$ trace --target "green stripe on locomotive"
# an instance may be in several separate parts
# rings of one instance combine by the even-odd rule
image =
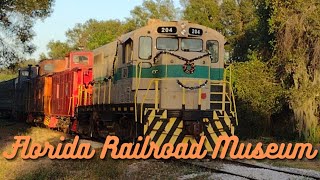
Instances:
[[[180,77],[193,78],[200,78],[207,79],[208,77],[208,70],[209,70],[207,66],[196,66],[196,69],[193,74],[188,74],[184,72],[181,65],[167,65],[169,66],[163,65],[157,65],[159,66],[154,66],[150,68],[143,68],[141,71],[141,78],[176,78]],[[114,77],[114,81],[117,81],[122,79],[122,75],[123,69],[128,69],[128,76],[125,78],[132,78],[136,77],[136,67],[135,65],[133,66],[129,66],[125,68],[119,68],[116,72]],[[222,68],[210,68],[210,80],[222,80],[223,78],[224,69]],[[159,71],[156,73],[152,73],[156,70]],[[167,71],[167,76],[166,73],[166,67],[168,70]],[[100,78],[95,79],[99,81]]]

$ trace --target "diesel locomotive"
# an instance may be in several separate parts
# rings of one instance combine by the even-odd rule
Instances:
[[[93,50],[94,57],[93,70],[93,81],[89,84],[93,85],[93,94],[92,105],[78,106],[77,111],[77,119],[80,133],[96,137],[104,137],[108,135],[115,135],[125,141],[133,141],[139,136],[150,136],[152,141],[160,146],[166,143],[171,143],[175,145],[181,142],[190,143],[197,142],[201,136],[206,136],[205,148],[211,151],[218,136],[223,135],[233,135],[237,123],[236,108],[230,78],[227,79],[224,58],[224,45],[226,41],[223,35],[216,31],[207,27],[185,21],[164,22],[157,20],[150,20],[146,26],[121,36],[115,41]]]

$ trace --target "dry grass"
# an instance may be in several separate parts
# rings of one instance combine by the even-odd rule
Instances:
[[[85,178],[92,179],[100,179],[104,177],[103,179],[113,179],[121,175],[125,165],[124,161],[116,161],[111,159],[103,160],[96,158],[89,160],[51,160],[46,157],[40,158],[36,160],[23,160],[19,158],[19,156],[12,160],[7,160],[1,156],[0,158],[0,179],[71,179],[81,179]],[[43,143],[47,141],[54,144],[59,142],[59,139],[63,134],[59,132],[47,129],[35,127],[30,127],[22,130],[22,132],[17,132],[17,134],[13,134],[14,129],[8,138],[3,139],[2,143],[3,145],[0,152],[1,154],[5,151],[11,153],[11,145],[14,141],[13,140],[14,135],[27,135],[32,137],[32,142]]]
[[[17,157],[13,160],[7,160],[2,157],[2,152],[5,151],[10,152],[11,145],[14,141],[13,137],[16,135],[27,135],[32,137],[33,142],[43,143],[47,141],[57,144],[62,133],[46,129],[34,127],[30,127],[20,124],[12,126],[4,127],[0,127],[0,140],[1,144],[0,151],[1,154],[0,159],[0,179],[71,179],[147,179],[145,178],[160,179],[165,176],[168,179],[175,179],[180,176],[192,173],[196,173],[199,171],[192,167],[181,166],[175,163],[164,163],[163,161],[149,160],[142,161],[134,160],[114,160],[109,156],[103,160],[99,159],[99,151],[96,152],[96,157],[90,160],[51,160],[46,157],[40,158],[36,160],[23,160]]]
[[[42,158],[34,161],[30,160],[23,160],[18,157],[12,160],[7,160],[1,155],[5,151],[9,153],[11,152],[12,146],[11,144],[14,142],[14,136],[19,135],[27,135],[32,137],[33,142],[43,143],[46,141],[53,141],[59,138],[62,134],[58,132],[47,130],[49,129],[43,129],[35,127],[29,128],[24,125],[19,126],[9,126],[3,129],[1,127],[1,137],[3,137],[0,142],[1,142],[0,157],[0,179],[4,178],[9,179],[13,179],[22,174],[26,172],[32,171],[40,167],[46,166],[46,165],[51,163],[49,159]]]

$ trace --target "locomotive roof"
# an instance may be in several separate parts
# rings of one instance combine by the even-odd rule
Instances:
[[[202,29],[205,33],[211,33],[209,34],[215,36],[215,38],[223,41],[226,42],[223,35],[219,32],[213,29],[202,25],[187,21],[182,20],[180,21],[162,21],[158,19],[150,19],[147,25],[135,30],[125,34],[121,35],[118,39],[122,43],[127,41],[129,39],[136,34],[145,33],[146,30],[155,30],[159,27],[175,27],[180,28],[184,23],[184,26],[189,27],[198,28]],[[157,32],[151,31],[153,32],[147,32],[151,34],[157,33]],[[178,33],[174,36],[178,36],[179,37]]]

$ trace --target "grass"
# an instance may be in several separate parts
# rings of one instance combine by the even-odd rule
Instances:
[[[85,178],[94,179],[99,179],[99,177],[105,177],[108,179],[113,179],[122,174],[123,169],[124,165],[123,161],[116,161],[111,159],[103,160],[96,158],[89,160],[51,160],[46,157],[40,158],[36,160],[23,160],[18,157],[12,160],[6,160],[3,156],[0,159],[0,179],[6,178],[7,179],[62,179],[81,179]],[[23,133],[19,133],[16,135],[27,135],[32,137],[32,141],[43,144],[44,142],[48,141],[54,144],[59,142],[59,139],[62,133],[42,128],[32,127],[26,130],[27,131]],[[5,144],[7,145],[1,149],[1,156],[3,151],[11,153],[11,144],[13,141],[13,135],[12,140]]]
[[[181,166],[176,163],[166,163],[162,161],[152,160],[114,160],[109,156],[103,160],[99,159],[99,149],[96,153],[95,157],[89,160],[51,160],[46,157],[40,158],[36,160],[23,160],[17,157],[13,160],[5,160],[1,153],[4,151],[10,152],[11,145],[14,141],[13,137],[16,135],[27,135],[32,137],[33,142],[42,143],[48,141],[54,144],[60,142],[59,139],[62,133],[42,128],[32,127],[17,128],[17,126],[11,126],[7,127],[0,127],[0,137],[7,137],[0,140],[1,145],[0,152],[0,179],[24,179],[28,180],[37,179],[105,179],[162,179],[162,177],[166,177],[166,179],[175,179],[180,176],[192,173],[199,173],[199,168]]]
[[[7,132],[3,132],[1,128],[0,132],[1,130],[1,137],[5,137],[7,135],[7,137],[2,139],[1,138],[1,143],[2,147],[0,150],[0,168],[1,166],[0,173],[0,179],[4,178],[9,179],[13,179],[15,178],[22,173],[30,171],[46,165],[46,164],[50,163],[49,161],[41,159],[33,161],[31,160],[23,160],[19,158],[16,158],[12,160],[6,160],[1,154],[5,151],[9,153],[11,152],[12,148],[11,144],[14,142],[14,138],[12,138],[16,135],[27,135],[31,136],[33,141],[39,143],[43,143],[46,141],[51,141],[51,143],[54,139],[58,139],[62,134],[58,132],[51,131],[47,129],[35,128],[37,127],[28,128],[24,129],[22,128],[17,131],[15,130],[16,126],[12,127],[10,126],[5,128]]]

